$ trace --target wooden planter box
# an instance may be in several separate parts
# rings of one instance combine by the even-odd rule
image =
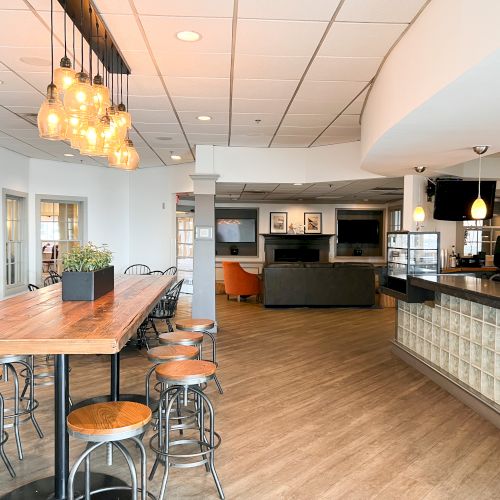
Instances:
[[[114,265],[101,270],[93,272],[63,272],[62,277],[62,299],[65,301],[90,301],[95,300],[110,291],[114,289]]]

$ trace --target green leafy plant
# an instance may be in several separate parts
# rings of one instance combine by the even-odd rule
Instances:
[[[100,270],[110,266],[112,259],[112,252],[105,247],[106,246],[99,247],[89,242],[88,244],[81,246],[75,247],[69,252],[62,256],[63,270],[67,272],[90,272]]]

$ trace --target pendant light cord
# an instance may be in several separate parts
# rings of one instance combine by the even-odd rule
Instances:
[[[89,38],[89,73],[90,83],[92,86],[92,37],[93,33],[92,16],[92,10],[90,6],[89,8],[89,34],[88,32]]]
[[[99,24],[96,16],[96,35],[98,47],[100,47],[99,28]],[[99,75],[99,57],[97,57],[97,75]],[[103,54],[101,50],[100,53],[101,51],[101,58],[103,58]],[[96,53],[97,55],[97,52]]]
[[[481,164],[482,156],[480,153],[479,158],[479,171],[478,188],[478,198],[482,197],[481,196]]]
[[[122,63],[120,60],[120,103],[123,103],[123,70]]]
[[[66,26],[67,16],[66,7],[67,3],[66,0],[64,2],[64,54],[66,58],[67,56],[67,24]]]
[[[84,57],[83,38],[83,0],[80,0],[81,14],[81,22],[80,26],[81,36],[81,71],[83,74],[83,61]]]
[[[127,112],[129,108],[129,74],[127,71],[126,80],[126,100]]]
[[[114,67],[113,48],[113,43],[111,46],[111,63],[110,61],[111,67],[111,95],[112,105],[114,105],[114,84],[113,71]]]
[[[76,66],[75,40],[75,23],[73,22],[72,38],[73,52],[73,68],[77,67]]]
[[[53,0],[51,0],[51,18],[50,16],[51,22],[51,85],[53,85],[54,64],[54,54],[53,33]]]

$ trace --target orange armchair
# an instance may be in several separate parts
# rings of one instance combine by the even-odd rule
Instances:
[[[238,301],[240,300],[240,296],[245,296],[256,295],[258,300],[261,293],[261,281],[257,275],[245,271],[238,262],[222,262],[223,267],[225,290],[228,300],[230,295],[234,295],[238,296]]]

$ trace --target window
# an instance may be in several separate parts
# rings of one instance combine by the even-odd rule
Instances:
[[[6,294],[13,293],[25,288],[27,284],[26,234],[25,211],[25,198],[22,196],[18,196],[6,193],[4,198],[5,202],[4,206],[5,234],[5,270],[4,283]]]
[[[389,210],[389,226],[388,231],[400,231],[402,227],[402,209],[400,208],[396,208],[398,209],[393,209]]]
[[[178,279],[184,279],[183,290],[184,293],[192,293],[193,265],[194,220],[192,215],[177,215],[177,257]]]
[[[79,246],[82,242],[81,219],[82,203],[77,201],[61,201],[42,199],[40,202],[40,229],[41,251],[41,260],[42,264],[41,273],[42,280],[47,276],[49,271],[52,270],[58,273],[62,273],[62,266],[61,262],[62,256],[74,247]]]
[[[500,236],[500,216],[494,215],[491,220],[478,220],[464,221],[461,227],[463,239],[463,255],[476,255],[482,251],[489,255],[493,254],[497,237]],[[495,212],[497,211],[497,207],[495,207]]]

